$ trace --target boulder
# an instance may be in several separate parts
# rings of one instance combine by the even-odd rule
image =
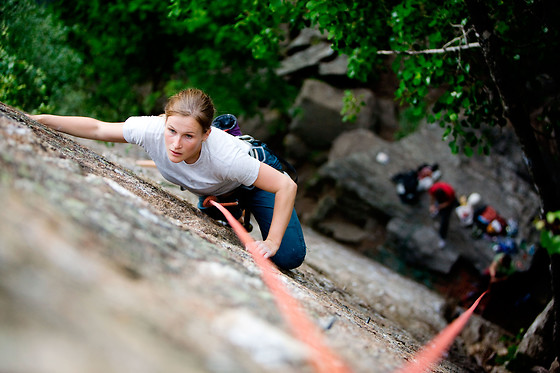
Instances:
[[[318,65],[320,61],[335,55],[335,51],[331,48],[331,43],[327,42],[321,42],[311,46],[300,52],[288,57],[281,61],[280,66],[276,71],[276,75],[282,76],[295,73],[303,69]]]
[[[333,141],[341,134],[347,131],[358,128],[374,128],[376,120],[375,109],[375,98],[371,91],[364,89],[358,89],[352,90],[355,96],[360,98],[365,104],[354,123],[343,122],[341,112],[343,105],[344,92],[320,81],[311,79],[305,81],[299,95],[296,100],[295,105],[297,113],[289,126],[289,132],[293,135],[297,136],[313,150],[322,150],[329,149]]]
[[[345,55],[338,55],[334,60],[326,62],[321,62],[319,65],[318,75],[323,76],[329,76],[333,75],[338,76],[346,76],[348,68],[348,57]]]
[[[550,366],[554,358],[554,354],[552,350],[553,342],[554,316],[553,300],[547,306],[535,320],[524,334],[515,355],[515,359],[511,362],[510,367],[519,370],[528,369],[535,365]]]
[[[310,47],[310,46],[315,45],[328,40],[328,35],[320,31],[316,28],[303,28],[300,32],[294,39],[289,42],[286,48],[286,52],[288,56],[293,55],[300,51]]]
[[[432,271],[436,271],[442,273],[449,273],[452,267],[457,261],[460,255],[459,251],[453,248],[442,248],[438,247],[439,236],[437,232],[433,227],[419,224],[411,224],[399,218],[395,218],[390,220],[387,226],[387,241],[397,248],[398,251],[405,260],[419,266],[427,268]]]

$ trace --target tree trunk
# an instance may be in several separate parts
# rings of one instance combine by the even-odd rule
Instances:
[[[560,254],[552,254],[550,260],[551,258],[551,268],[552,286],[554,301],[553,307],[554,311],[553,315],[555,321],[554,325],[553,334],[553,342],[554,355],[559,358],[560,355],[560,345],[558,342],[560,339],[560,323],[557,322],[560,318],[560,302],[556,301],[560,299],[560,287],[557,285],[560,284]]]
[[[526,89],[526,82],[519,79],[510,62],[510,58],[502,53],[504,43],[494,34],[495,24],[489,16],[490,12],[484,0],[465,0],[471,19],[478,35],[483,54],[491,76],[501,100],[505,116],[511,123],[524,153],[527,166],[539,195],[541,202],[541,213],[560,210],[560,168],[558,164],[558,157],[559,151],[558,138],[551,140],[537,133],[531,122],[531,114],[525,104],[527,97],[532,94]],[[556,357],[560,357],[560,259],[558,255],[553,255],[554,259],[551,258],[551,270],[554,294],[555,316],[554,350]],[[554,134],[559,134],[556,128]]]
[[[560,167],[558,167],[558,157],[559,153],[557,131],[555,127],[552,140],[539,136],[541,141],[537,140],[536,134],[531,122],[529,109],[524,105],[531,93],[525,88],[526,82],[519,79],[518,75],[511,67],[510,56],[504,56],[501,52],[503,44],[493,31],[496,27],[488,15],[490,11],[483,0],[465,0],[481,46],[485,60],[497,91],[500,96],[505,115],[513,127],[524,153],[527,166],[539,195],[543,211],[555,211],[560,210]]]

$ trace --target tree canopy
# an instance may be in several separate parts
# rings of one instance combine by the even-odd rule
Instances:
[[[30,111],[39,109],[42,103],[59,113],[78,112],[108,120],[122,120],[123,115],[156,114],[161,112],[164,100],[184,87],[193,86],[204,90],[210,94],[220,112],[255,114],[258,108],[271,107],[285,110],[293,100],[297,91],[273,72],[278,59],[253,59],[249,43],[255,30],[237,25],[247,1],[231,0],[220,2],[183,2],[148,0],[137,0],[114,2],[53,0],[42,6],[30,0],[10,0],[2,6],[2,45],[8,45],[0,53],[8,53],[17,63],[8,67],[7,59],[0,68],[13,77],[11,86],[4,85],[1,96],[3,101]],[[31,89],[42,89],[42,95],[31,101],[30,97],[15,96],[16,88],[25,86],[31,96]],[[71,83],[73,102],[67,103],[68,97],[54,97],[65,83]],[[34,74],[23,83],[23,69],[27,75]],[[60,56],[69,56],[74,60],[60,61]],[[17,67],[22,64],[33,68]],[[33,53],[39,58],[30,58]]]
[[[365,81],[369,79],[382,67],[381,60],[387,55],[395,56],[393,67],[400,83],[394,97],[409,106],[409,115],[417,121],[425,117],[446,127],[452,149],[470,154],[476,149],[488,153],[488,129],[494,125],[505,126],[504,110],[499,90],[486,63],[473,18],[480,15],[471,13],[465,0],[432,1],[404,0],[400,1],[309,1],[305,2],[271,1],[268,7],[259,6],[245,11],[246,17],[242,22],[260,25],[260,32],[254,36],[252,45],[255,57],[263,55],[263,45],[277,45],[276,41],[282,38],[284,22],[296,28],[310,24],[328,33],[336,51],[349,56],[349,77]],[[552,91],[558,82],[557,57],[559,32],[557,24],[558,6],[552,1],[523,1],[505,2],[496,0],[483,3],[495,37],[500,40],[499,57],[508,62],[499,68],[508,70],[516,79],[508,84],[520,94],[527,93],[527,111],[539,110],[543,129],[550,134],[558,120],[558,106]],[[275,20],[274,24],[263,24],[263,20]]]
[[[79,69],[82,64],[81,56],[69,46],[67,38],[68,29],[58,21],[54,15],[42,7],[38,7],[35,3],[29,0],[5,0],[0,5],[0,99],[9,104],[19,107],[24,107],[30,110],[53,110],[55,106],[63,107],[68,99],[69,91],[78,78]]]

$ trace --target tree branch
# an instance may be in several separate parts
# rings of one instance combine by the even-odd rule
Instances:
[[[479,48],[480,44],[478,42],[474,42],[463,45],[448,47],[437,49],[430,49],[415,51],[401,51],[383,50],[377,51],[377,54],[386,55],[406,54],[410,55],[425,54],[439,54],[449,52],[454,52],[466,49]]]

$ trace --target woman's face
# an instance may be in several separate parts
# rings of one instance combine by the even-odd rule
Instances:
[[[189,164],[195,163],[199,159],[202,144],[208,137],[211,131],[204,132],[201,126],[194,118],[185,116],[174,115],[167,117],[164,135],[166,148],[168,157],[172,162],[177,163],[184,161]]]

